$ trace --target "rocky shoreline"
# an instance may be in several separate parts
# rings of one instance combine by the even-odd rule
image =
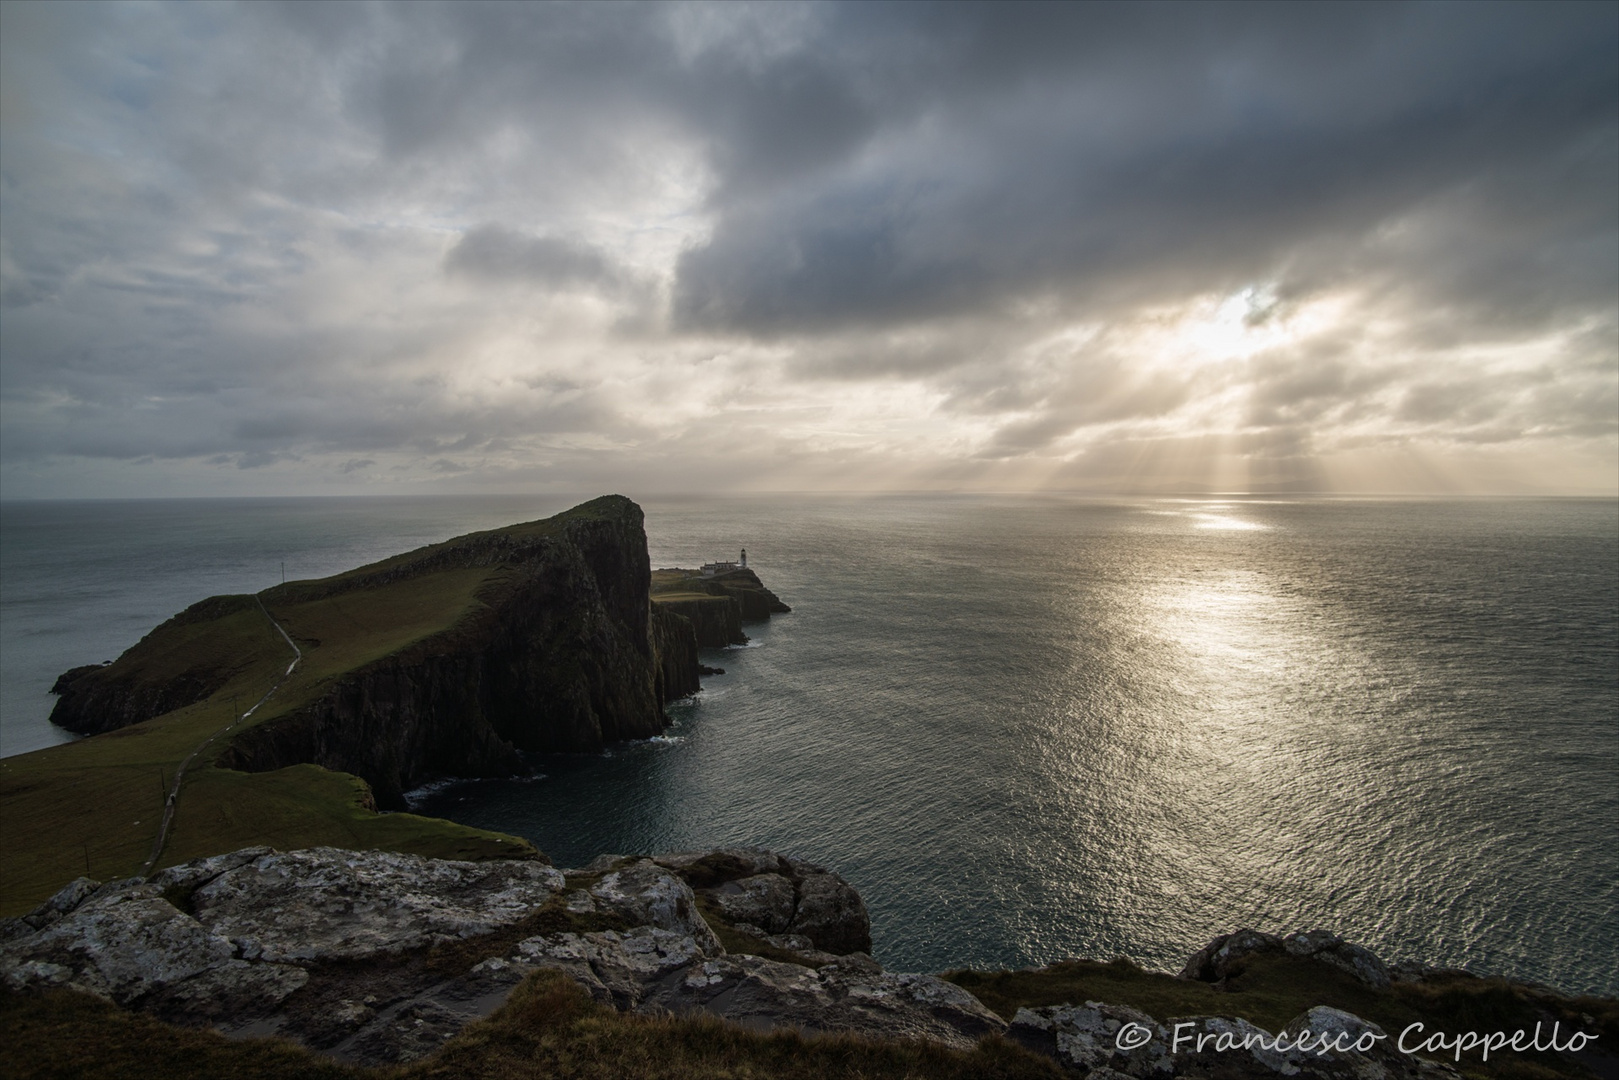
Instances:
[[[0,980],[13,992],[76,989],[171,1022],[244,1036],[277,1035],[343,1061],[366,1064],[410,1061],[432,1053],[471,1022],[493,1013],[528,976],[547,969],[561,972],[602,1003],[629,1014],[715,1015],[751,1029],[927,1041],[967,1050],[985,1036],[1001,1036],[1097,1080],[1228,1075],[1384,1079],[1459,1076],[1452,1064],[1396,1050],[1390,1033],[1346,1011],[1317,1005],[1284,1026],[1295,1036],[1306,1029],[1330,1048],[1276,1046],[1274,1035],[1241,1018],[1211,1014],[1158,1020],[1134,1008],[1093,1000],[1019,1009],[1009,1023],[964,988],[932,974],[887,972],[870,957],[870,920],[859,894],[833,870],[759,848],[741,847],[643,857],[602,856],[586,867],[560,871],[541,859],[464,862],[330,848],[285,852],[259,847],[169,867],[148,880],[74,881],[29,915],[0,923]],[[1421,967],[1386,965],[1370,951],[1323,931],[1278,936],[1244,931],[1215,939],[1191,957],[1179,978],[1219,984],[1258,954],[1279,953],[1325,965],[1374,990],[1426,977]]]

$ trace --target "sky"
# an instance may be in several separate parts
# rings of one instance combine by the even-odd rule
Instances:
[[[0,498],[448,492],[1049,491],[1090,493],[1619,494],[1619,3],[947,4],[7,3],[0,4]]]

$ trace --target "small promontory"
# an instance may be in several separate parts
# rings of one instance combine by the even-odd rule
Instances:
[[[745,643],[749,640],[741,628],[744,623],[767,620],[773,614],[787,613],[792,610],[766,587],[751,568],[735,565],[716,573],[676,568],[659,569],[652,572],[651,591],[655,610],[678,614],[693,624],[699,647],[716,648]]]

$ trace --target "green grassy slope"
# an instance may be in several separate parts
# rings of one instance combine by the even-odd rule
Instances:
[[[0,916],[24,913],[80,873],[102,880],[134,875],[146,860],[156,835],[165,789],[182,760],[275,685],[294,655],[256,604],[219,604],[225,615],[164,628],[117,662],[155,685],[200,669],[223,674],[224,682],[204,699],[152,719],[80,741],[0,760],[0,812],[5,837],[0,847]],[[158,866],[260,843],[286,848],[322,845],[398,850],[439,857],[521,857],[535,853],[524,840],[409,814],[375,814],[364,784],[352,776],[307,765],[253,774],[219,768],[211,762],[226,741],[218,738],[187,770],[174,824]],[[497,566],[441,569],[378,584],[375,580],[448,548],[439,545],[318,582],[293,582],[262,594],[267,609],[298,643],[305,657],[297,670],[237,731],[272,720],[321,695],[337,677],[453,626],[482,605],[476,595],[507,572]],[[500,532],[533,536],[553,527],[542,521]]]

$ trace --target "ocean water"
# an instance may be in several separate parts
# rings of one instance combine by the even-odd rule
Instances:
[[[564,866],[598,855],[754,842],[831,864],[859,887],[872,911],[876,956],[891,968],[1018,967],[1074,956],[1126,956],[1170,970],[1210,937],[1236,929],[1330,928],[1393,959],[1416,958],[1591,992],[1619,994],[1619,502],[1608,500],[1427,501],[820,497],[644,501],[653,566],[694,565],[747,547],[751,565],[795,611],[749,628],[753,642],[706,658],[727,670],[677,706],[668,736],[591,755],[539,758],[543,779],[465,783],[421,794],[424,811],[528,836]],[[15,754],[50,741],[48,682],[66,666],[111,657],[168,614],[209,593],[257,589],[288,576],[315,577],[455,534],[556,512],[569,499],[465,498],[1,505],[0,650],[5,695],[0,750]]]

